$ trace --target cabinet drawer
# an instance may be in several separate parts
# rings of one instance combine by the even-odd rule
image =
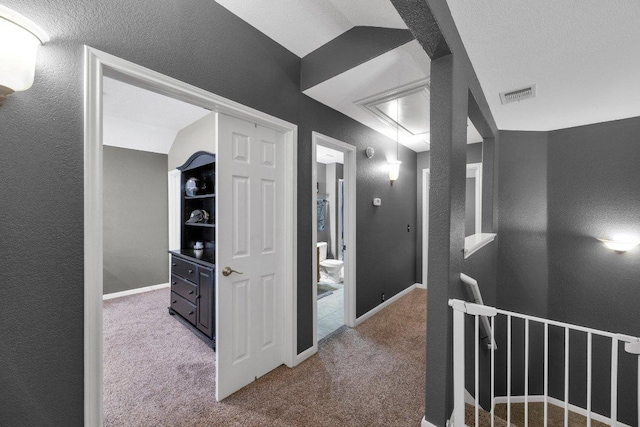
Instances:
[[[197,282],[197,265],[195,264],[172,255],[172,273],[187,279],[193,282]]]
[[[185,299],[180,296],[173,291],[171,294],[171,308],[177,313],[186,319],[191,323],[195,325],[196,319],[196,307]]]
[[[179,295],[183,297],[193,304],[196,304],[197,289],[196,285],[174,274],[172,274],[171,285],[171,290]]]

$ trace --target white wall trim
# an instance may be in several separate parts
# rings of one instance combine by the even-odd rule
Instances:
[[[312,356],[316,354],[318,350],[317,343],[313,346],[304,351],[296,356],[295,361],[295,366],[299,365],[301,363]]]
[[[467,169],[466,178],[475,178],[475,233],[473,234],[477,234],[481,233],[482,225],[482,163],[471,163],[467,165]]]
[[[162,284],[154,285],[123,291],[108,294],[104,294],[102,300],[109,300],[126,296],[133,295],[170,287],[170,283],[164,283]]]
[[[423,417],[422,421],[421,422],[421,427],[439,427],[433,424],[428,421]]]
[[[416,283],[414,284],[416,288],[423,289],[427,290],[427,285],[422,283]]]
[[[591,416],[592,420],[602,422],[611,425],[611,420],[610,418],[592,411]],[[569,403],[568,407],[569,411],[587,417],[588,414],[586,409],[577,406]],[[539,403],[544,402],[545,396],[541,395],[530,395],[527,400],[531,403]],[[551,397],[547,397],[548,403],[564,409],[564,401]],[[499,396],[494,398],[494,405],[499,404],[507,404],[507,396]],[[525,396],[511,396],[510,399],[512,403],[525,403]],[[616,426],[621,427],[631,427],[617,420]]]
[[[103,426],[103,355],[102,338],[103,250],[103,135],[102,88],[103,75],[214,111],[220,112],[282,132],[285,136],[285,216],[288,223],[297,224],[297,208],[297,126],[293,124],[133,63],[85,45],[84,50],[84,385],[84,425]],[[284,296],[284,331],[283,363],[292,367],[297,356],[296,351],[297,322],[296,279],[297,230],[293,227],[288,227],[285,236],[286,258]]]
[[[413,284],[391,298],[382,303],[363,315],[356,319],[356,325],[359,325],[371,317],[390,305],[409,293],[416,288],[416,284]]]
[[[423,196],[422,199],[422,281],[425,285],[428,284],[428,254],[429,232],[429,199],[430,177],[430,169],[428,168],[423,169],[423,176],[422,181],[423,185],[422,192]]]

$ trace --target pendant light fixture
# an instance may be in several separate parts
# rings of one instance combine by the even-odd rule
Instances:
[[[389,160],[388,163],[389,180],[391,185],[398,179],[400,170],[401,161],[399,161],[399,101],[400,100],[396,99],[396,156],[396,160]]]
[[[0,4],[0,106],[5,98],[14,92],[27,90],[33,85],[35,73],[37,47],[48,41],[49,37],[40,27],[24,16]]]

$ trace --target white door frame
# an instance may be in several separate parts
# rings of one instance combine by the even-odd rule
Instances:
[[[474,234],[478,234],[482,232],[481,230],[482,224],[482,163],[471,163],[467,165],[466,174],[466,178],[475,178],[475,210],[474,217],[475,229]]]
[[[429,232],[429,204],[430,182],[430,169],[423,169],[422,186],[422,261],[422,284],[426,287],[428,284],[428,254]]]
[[[297,126],[293,124],[224,98],[204,90],[85,45],[84,54],[84,256],[84,424],[88,426],[103,426],[103,351],[102,314],[103,272],[103,119],[102,115],[103,101],[102,87],[104,75],[211,110],[221,112],[275,129],[285,134],[285,224],[297,224]],[[285,240],[284,333],[283,363],[291,367],[295,365],[297,352],[297,227],[290,227],[285,234]]]
[[[316,150],[318,144],[344,153],[344,172],[345,188],[348,198],[345,202],[345,222],[347,231],[345,239],[345,267],[344,306],[345,324],[350,327],[356,327],[356,147],[314,131],[312,135],[312,198],[311,202],[313,207],[312,212],[312,259],[313,281],[312,285],[313,299],[313,348],[312,353],[316,352],[318,347],[317,332],[317,249],[317,236],[316,232],[317,222],[317,209],[315,209],[317,194],[316,190],[317,176]]]

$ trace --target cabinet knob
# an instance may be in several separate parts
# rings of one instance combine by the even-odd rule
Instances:
[[[177,300],[173,300],[172,304],[173,302],[173,304],[177,303]]]
[[[191,311],[190,310],[189,315],[193,315],[194,313],[195,312]]]
[[[174,281],[173,283],[172,281],[172,285],[174,285],[174,286],[178,283]]]
[[[193,270],[189,269],[191,270],[188,270],[188,273],[191,274],[193,273]]]
[[[194,293],[194,291],[192,290],[190,291],[189,292],[190,295]]]
[[[172,263],[172,266],[175,267],[178,265],[176,263]]]

